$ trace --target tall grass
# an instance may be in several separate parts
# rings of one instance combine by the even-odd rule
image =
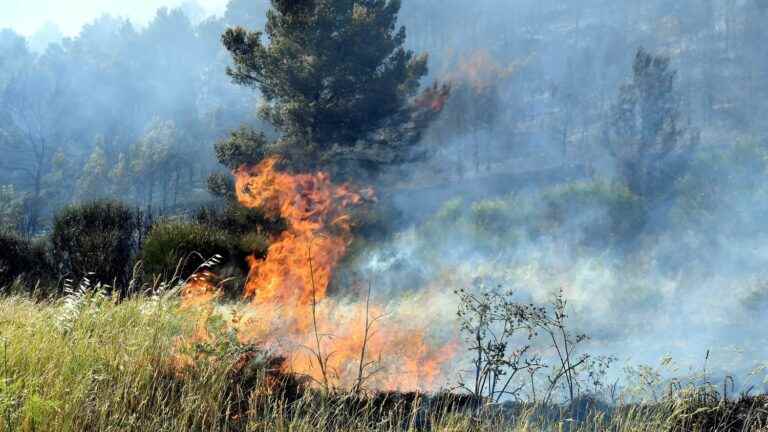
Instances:
[[[382,401],[313,391],[295,400],[276,394],[256,393],[243,395],[235,386],[232,368],[243,355],[243,347],[227,338],[226,331],[211,319],[211,332],[219,332],[220,344],[194,343],[195,312],[181,308],[177,293],[132,298],[123,301],[93,292],[79,292],[56,301],[36,302],[21,296],[0,297],[0,431],[384,431],[407,430],[464,431],[653,431],[672,430],[686,411],[679,401],[648,407],[620,407],[604,413],[595,412],[578,422],[570,419],[568,412],[557,412],[551,407],[509,406],[504,409],[494,407],[463,411],[430,407],[427,399],[385,411]],[[265,379],[266,367],[246,379]],[[687,431],[705,430],[693,425]],[[249,389],[260,387],[251,383]]]
[[[20,297],[0,298],[0,430],[78,431],[85,430],[213,430],[220,427],[220,396],[225,383],[221,365],[205,361],[188,373],[178,374],[173,363],[178,355],[179,338],[188,337],[194,329],[185,312],[179,309],[178,303],[168,297],[138,298],[118,303],[115,299],[97,294],[83,294],[50,303],[35,303]]]

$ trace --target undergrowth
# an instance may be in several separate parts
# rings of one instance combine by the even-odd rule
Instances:
[[[182,308],[175,289],[125,300],[99,293],[99,289],[75,289],[62,299],[40,302],[21,296],[0,297],[0,431],[384,431],[409,430],[460,431],[662,431],[758,430],[765,415],[767,400],[758,398],[726,403],[714,396],[679,397],[652,405],[630,405],[603,409],[587,404],[578,408],[519,404],[485,405],[461,397],[404,393],[331,394],[308,388],[301,379],[282,373],[280,359],[238,343],[217,320],[210,320],[209,331],[217,335],[215,344],[195,341],[195,311]]]

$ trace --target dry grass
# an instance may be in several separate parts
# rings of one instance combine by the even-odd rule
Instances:
[[[683,430],[688,431],[729,430],[681,420],[704,407],[674,401],[653,407],[622,407],[612,414],[596,413],[579,423],[564,416],[542,415],[550,410],[521,406],[505,409],[450,409],[429,399],[393,394],[361,399],[351,395],[328,395],[315,391],[294,393],[297,383],[276,382],[268,359],[228,339],[225,330],[213,320],[210,331],[220,333],[221,344],[209,345],[179,342],[192,337],[195,320],[179,307],[176,293],[160,296],[135,298],[121,302],[96,294],[76,295],[60,300],[39,303],[20,296],[0,297],[0,431],[383,431],[408,430],[461,431],[641,431]],[[180,366],[180,358],[193,359],[192,366]],[[263,391],[267,382],[272,396]]]

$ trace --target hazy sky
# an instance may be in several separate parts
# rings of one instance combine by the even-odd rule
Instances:
[[[57,25],[66,36],[76,35],[82,25],[105,13],[129,18],[134,22],[142,24],[148,21],[159,7],[176,7],[190,0],[0,0],[0,28],[11,28],[24,35],[31,35],[47,22],[51,22]],[[209,13],[219,13],[224,10],[227,0],[196,0]]]

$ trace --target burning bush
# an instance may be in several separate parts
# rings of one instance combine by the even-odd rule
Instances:
[[[410,305],[404,305],[398,314],[387,311],[385,306],[360,299],[361,290],[355,289],[347,298],[331,298],[329,289],[337,269],[354,238],[355,211],[376,200],[372,191],[358,189],[348,184],[335,185],[326,173],[292,174],[278,171],[276,159],[268,159],[256,166],[239,168],[235,173],[237,198],[244,207],[260,210],[270,220],[285,220],[285,230],[271,237],[266,253],[254,249],[247,259],[249,270],[243,293],[250,303],[223,307],[239,339],[285,356],[284,372],[301,374],[328,391],[341,388],[418,389],[433,388],[442,376],[441,366],[453,356],[456,344],[439,337],[435,342],[427,341],[428,329]],[[220,289],[215,283],[218,278],[209,274],[203,274],[191,280],[192,288],[184,291],[186,303],[199,305],[214,302]],[[385,316],[392,323],[392,328],[377,327]],[[260,224],[253,227],[255,234],[262,233]],[[234,244],[248,240],[244,234]],[[384,359],[390,353],[393,359]]]

